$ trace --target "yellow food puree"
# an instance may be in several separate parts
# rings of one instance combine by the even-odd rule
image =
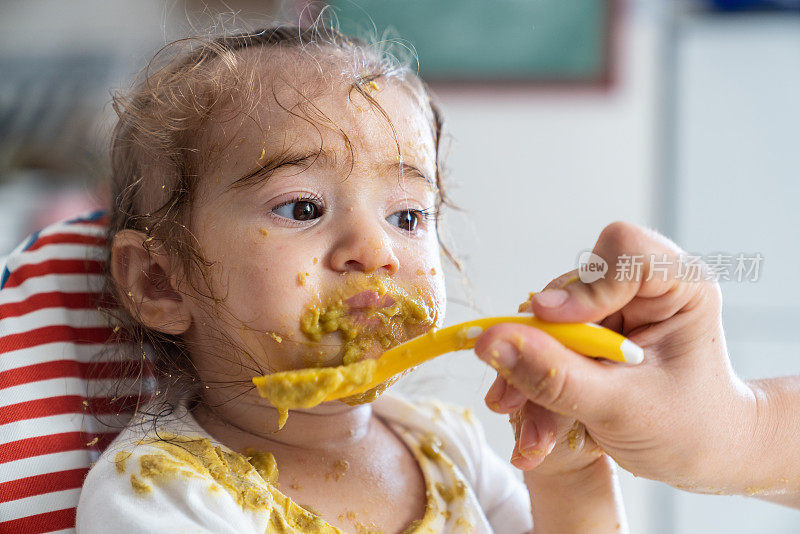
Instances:
[[[323,401],[333,392],[341,388],[345,391],[350,388],[362,386],[370,382],[374,374],[376,366],[376,361],[370,359],[348,365],[328,368],[310,368],[270,374],[266,378],[266,383],[258,385],[258,391],[264,397],[283,414],[289,409],[307,408],[315,406]],[[281,427],[285,420],[282,415]]]
[[[372,277],[352,290],[353,294],[364,291],[374,291],[382,298],[388,295],[395,302],[389,307],[364,309],[365,319],[376,319],[381,322],[378,328],[364,328],[357,324],[349,314],[350,308],[342,296],[337,297],[324,304],[313,304],[308,307],[300,319],[300,330],[309,341],[319,342],[324,334],[339,332],[343,342],[341,354],[341,362],[346,365],[363,359],[364,353],[376,343],[385,350],[397,345],[404,340],[409,327],[427,323],[430,327],[434,324],[422,299],[412,297],[400,287],[385,278],[376,278]]]
[[[344,365],[335,367],[315,367],[275,373],[263,377],[257,388],[261,396],[266,398],[280,411],[279,428],[285,423],[289,409],[300,409],[316,406],[335,391],[345,393],[370,383],[375,371],[375,361],[370,359],[364,360],[366,352],[377,345],[385,351],[413,336],[410,331],[419,334],[431,328],[435,323],[435,317],[422,298],[410,296],[407,292],[386,278],[370,277],[356,286],[348,288],[348,293],[354,295],[364,291],[375,291],[381,299],[388,295],[395,302],[390,306],[364,309],[359,308],[362,321],[373,323],[366,327],[354,320],[344,294],[331,299],[324,304],[316,303],[309,306],[300,319],[300,330],[311,343],[319,343],[324,335],[338,332],[343,340],[339,358]],[[371,402],[392,383],[388,381],[358,395],[345,396],[342,401],[352,404]]]
[[[248,448],[243,455],[212,444],[207,438],[197,438],[161,432],[160,439],[150,439],[139,442],[161,450],[157,453],[139,455],[139,473],[130,472],[131,487],[141,498],[151,498],[153,484],[159,484],[179,476],[211,479],[216,483],[209,486],[209,491],[219,491],[220,487],[230,494],[237,504],[247,511],[263,511],[269,515],[267,532],[283,533],[300,532],[312,534],[345,534],[341,530],[329,524],[307,506],[301,506],[277,489],[278,479],[278,470],[273,454]],[[422,519],[416,521],[405,531],[410,534],[436,531],[430,527],[440,521],[439,515],[445,507],[439,494],[448,495],[448,503],[459,491],[443,490],[438,483],[435,488],[428,488],[428,502],[425,515]],[[130,460],[132,452],[123,450],[116,454],[115,461],[117,471],[123,476],[128,469],[135,472],[135,467]]]

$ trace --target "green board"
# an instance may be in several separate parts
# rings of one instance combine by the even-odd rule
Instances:
[[[609,67],[607,54],[613,0],[337,0],[333,3],[342,32],[362,36],[376,32],[379,37],[389,28],[391,38],[398,38],[413,45],[418,56],[420,72],[426,79],[493,81],[520,80],[566,82],[602,82],[607,76]]]

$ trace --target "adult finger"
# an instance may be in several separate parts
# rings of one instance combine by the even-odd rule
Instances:
[[[543,461],[556,445],[556,437],[557,423],[555,414],[536,404],[529,402],[524,405],[520,413],[519,431],[516,437],[515,454],[511,461],[516,467],[522,470],[529,470],[535,468]]]
[[[485,402],[490,409],[498,413],[506,414],[510,414],[522,408],[522,407],[528,399],[512,385],[508,384],[506,380],[499,374],[485,396]]]
[[[572,351],[544,332],[533,327],[517,324],[499,324],[488,329],[476,340],[475,351],[478,356],[497,370],[507,383],[515,388],[529,400],[549,410],[586,421],[604,420],[615,409],[620,386],[613,380],[617,366],[606,365]]]

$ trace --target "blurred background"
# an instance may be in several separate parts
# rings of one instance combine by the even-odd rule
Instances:
[[[792,284],[800,254],[800,0],[659,1],[655,0],[359,0],[333,3],[344,31],[389,28],[415,45],[421,72],[442,102],[449,139],[448,173],[452,197],[464,211],[449,214],[445,231],[466,265],[465,277],[451,269],[448,324],[485,314],[513,313],[530,291],[539,290],[552,278],[575,267],[578,254],[591,247],[605,224],[622,219],[656,228],[696,255],[744,253],[763,256],[758,280],[722,281],[727,336],[734,366],[744,378],[800,373],[800,288]],[[46,224],[105,204],[106,145],[112,119],[109,89],[125,88],[158,48],[173,39],[209,29],[230,30],[277,18],[296,22],[315,9],[297,1],[215,0],[3,0],[0,4],[0,236],[0,259],[29,233]],[[800,512],[746,498],[691,495],[622,473],[622,482],[633,533],[680,534],[710,532],[800,532]],[[409,392],[433,395],[472,407],[486,427],[490,445],[507,458],[513,445],[507,421],[483,408],[483,396],[494,376],[469,353],[459,353],[427,364],[401,386]]]

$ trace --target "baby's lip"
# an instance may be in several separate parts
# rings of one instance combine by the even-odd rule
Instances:
[[[396,301],[389,294],[379,295],[377,291],[371,290],[367,290],[348,298],[344,301],[350,310],[380,309],[394,305]]]

